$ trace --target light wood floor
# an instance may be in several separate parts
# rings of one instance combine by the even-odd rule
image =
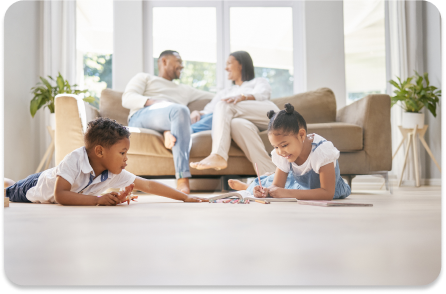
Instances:
[[[13,282],[20,285],[420,285],[429,284],[437,278],[441,265],[441,187],[422,187],[418,188],[394,188],[394,195],[382,190],[355,191],[346,201],[372,203],[374,207],[315,207],[289,203],[273,203],[269,205],[254,203],[249,205],[181,203],[157,196],[141,196],[138,203],[113,207],[67,207],[55,205],[11,203],[9,208],[4,209],[5,230],[4,239],[6,276]]]

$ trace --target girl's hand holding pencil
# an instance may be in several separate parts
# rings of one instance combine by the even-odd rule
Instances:
[[[260,186],[255,186],[253,192],[255,193],[253,193],[256,198],[264,198],[268,196],[269,194],[269,190],[268,188],[264,188]]]

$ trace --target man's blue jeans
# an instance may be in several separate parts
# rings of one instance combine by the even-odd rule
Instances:
[[[191,125],[191,132],[194,133],[213,129],[212,128],[212,121],[213,113],[209,113],[211,114],[206,114],[201,116],[199,121]]]
[[[139,110],[129,119],[129,126],[134,127],[151,129],[160,132],[168,131],[169,130],[176,139],[176,143],[172,149],[176,174],[176,178],[186,178],[191,177],[189,166],[189,160],[191,136],[190,119],[190,112],[187,106],[182,105],[169,102],[159,102]]]

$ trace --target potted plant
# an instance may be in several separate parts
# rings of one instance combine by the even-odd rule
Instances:
[[[40,82],[34,87],[30,89],[34,95],[31,101],[30,106],[30,113],[33,118],[38,110],[43,107],[47,107],[50,111],[50,116],[51,126],[54,131],[55,127],[55,111],[54,98],[59,94],[76,94],[76,95],[87,92],[87,90],[74,89],[78,86],[76,84],[71,86],[68,81],[63,78],[60,73],[56,79],[50,76],[47,77],[51,80],[57,84],[53,87],[48,80],[42,77],[40,77],[41,82]],[[91,96],[83,98],[83,100],[89,103],[94,102],[95,98]]]
[[[404,81],[397,77],[399,84],[393,80],[390,80],[389,83],[396,87],[395,96],[391,97],[391,107],[401,101],[400,105],[404,110],[402,120],[402,128],[414,128],[416,127],[421,128],[424,126],[424,113],[420,112],[423,107],[427,107],[434,117],[436,117],[436,108],[439,101],[439,97],[441,97],[441,90],[434,86],[431,86],[428,78],[428,74],[426,72],[423,77],[415,71],[416,75],[408,78]],[[411,82],[415,79],[415,83]]]

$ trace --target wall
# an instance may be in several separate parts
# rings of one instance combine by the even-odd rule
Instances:
[[[35,172],[43,152],[42,151],[39,133],[40,131],[41,111],[39,111],[34,119],[30,115],[29,108],[32,95],[29,90],[38,82],[40,63],[40,17],[40,2],[29,2],[19,1],[10,6],[5,15],[4,24],[4,124],[4,176],[17,181]]]
[[[113,13],[114,17],[113,23],[114,27],[113,40],[113,61],[112,66],[113,78],[113,89],[117,91],[123,91],[131,78],[138,73],[143,71],[143,5],[141,0],[135,1],[114,1]]]
[[[442,75],[441,70],[441,23],[440,14],[437,8],[432,3],[423,1],[422,4],[423,23],[424,65],[425,72],[429,72],[429,78],[432,85],[441,88]],[[425,111],[426,115],[425,123],[429,125],[425,138],[438,163],[441,165],[441,100],[444,98],[440,98],[440,104],[437,108],[437,117],[435,118],[429,111]],[[424,154],[422,165],[422,178],[431,179],[440,179],[441,175],[436,166],[422,146],[420,148]]]
[[[344,48],[343,1],[305,1],[305,23],[306,45],[306,54],[307,90],[313,90],[322,87],[326,87],[331,88],[334,92],[336,97],[338,109],[346,105],[345,59]]]

